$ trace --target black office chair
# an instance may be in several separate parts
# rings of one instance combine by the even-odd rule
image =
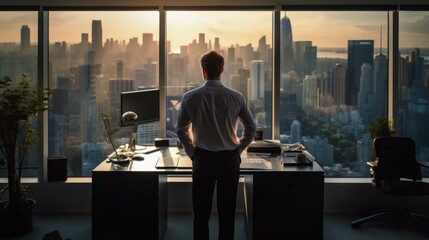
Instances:
[[[417,162],[415,156],[415,143],[412,138],[404,137],[379,137],[374,139],[373,144],[376,157],[376,161],[367,163],[371,166],[370,173],[373,178],[373,184],[377,189],[386,194],[409,196],[429,195],[429,183],[422,182],[421,166],[428,167]],[[352,228],[359,228],[364,223],[396,216],[408,216],[411,221],[425,237],[429,237],[429,217],[410,210],[398,209],[383,209],[383,210],[369,216],[353,221]]]

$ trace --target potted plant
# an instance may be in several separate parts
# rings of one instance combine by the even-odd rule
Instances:
[[[372,138],[374,138],[384,136],[390,137],[394,136],[395,132],[393,129],[393,125],[392,121],[389,121],[387,117],[376,116],[368,128],[368,132],[369,132]]]
[[[32,210],[36,201],[27,197],[28,188],[21,183],[22,172],[27,153],[39,140],[36,132],[31,123],[32,120],[37,117],[39,113],[48,109],[48,105],[47,100],[51,92],[46,88],[42,88],[35,90],[31,90],[31,80],[27,74],[23,74],[22,81],[13,81],[8,75],[0,79],[0,164],[7,166],[7,186],[1,190],[0,200],[7,192],[8,199],[0,203],[0,237],[14,237],[26,234],[32,230]]]

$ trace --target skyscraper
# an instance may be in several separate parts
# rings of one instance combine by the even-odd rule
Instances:
[[[21,29],[21,49],[22,51],[26,51],[29,50],[30,46],[30,30],[28,26],[29,25],[23,25]]]
[[[302,141],[301,140],[301,133],[302,135],[301,128],[301,124],[298,120],[294,120],[291,125],[290,128],[290,143],[294,143]]]
[[[378,116],[387,116],[387,106],[388,98],[387,100],[388,82],[388,78],[387,74],[388,72],[387,57],[380,52],[375,58],[374,61],[373,74],[374,74],[373,78],[374,82],[374,91],[376,99],[376,103],[375,105],[376,109],[375,114]]]
[[[343,105],[346,103],[346,72],[347,72],[345,67],[340,64],[336,64],[336,65],[333,70],[332,76],[333,80],[333,103],[338,106]]]
[[[259,59],[265,61],[263,62],[268,62],[269,60],[269,45],[266,44],[266,37],[264,34],[259,40],[258,48],[257,50],[259,54]]]
[[[427,146],[429,146],[429,137],[427,133],[429,118],[429,110],[428,91],[423,82],[425,70],[424,67],[424,58],[420,54],[420,48],[416,48],[408,55],[409,73],[410,79],[412,86],[408,89],[409,99],[403,99],[406,103],[405,124],[405,128],[404,130],[406,135],[412,137],[416,143],[416,152],[418,160],[422,161],[429,158],[429,152]]]
[[[220,44],[219,37],[217,37],[215,38],[214,49],[216,51],[220,51]]]
[[[367,63],[373,66],[374,46],[374,40],[348,40],[348,56],[347,69],[346,92],[346,104],[356,106],[357,104],[357,97],[359,89],[359,81],[361,73],[361,67],[363,63]]]
[[[376,103],[375,99],[374,90],[373,74],[373,70],[371,65],[367,63],[363,63],[361,67],[360,85],[358,95],[358,108],[364,124],[367,125],[370,123],[375,116]]]
[[[118,80],[122,80],[123,78],[124,65],[123,64],[123,59],[117,59],[116,68],[117,78]]]
[[[92,23],[92,50],[95,56],[94,59],[96,64],[97,64],[101,63],[102,55],[102,25],[101,20],[93,20]]]
[[[293,69],[293,58],[294,54],[293,49],[293,40],[291,23],[289,18],[285,15],[281,20],[281,34],[280,38],[281,42],[280,50],[281,54],[281,71],[282,73],[286,73]]]
[[[304,73],[308,74],[315,70],[316,66],[317,56],[317,47],[313,47],[312,45],[312,41],[298,41],[294,43],[294,66],[296,71],[300,73]]]
[[[256,100],[264,98],[265,71],[266,65],[264,61],[260,60],[252,60],[250,64],[250,82],[249,87],[250,87],[248,96],[250,100]]]
[[[155,58],[154,51],[156,50],[154,44],[155,46],[153,39],[153,34],[151,33],[143,33],[142,38],[143,39],[142,48],[143,61],[146,63],[146,62],[150,62],[154,61],[154,56]]]

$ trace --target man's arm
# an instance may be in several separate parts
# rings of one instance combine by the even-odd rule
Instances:
[[[250,111],[248,110],[246,102],[243,96],[243,103],[239,113],[239,119],[242,123],[244,127],[242,135],[240,139],[240,144],[238,147],[238,149],[240,153],[253,141],[256,134],[256,125],[252,115]]]
[[[190,120],[186,111],[186,107],[184,101],[184,99],[182,99],[181,106],[179,110],[178,119],[178,125],[177,136],[182,144],[183,144],[185,151],[189,157],[193,156],[195,151],[195,147],[193,143],[190,131],[192,124]]]

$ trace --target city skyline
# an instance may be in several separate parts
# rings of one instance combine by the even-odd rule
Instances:
[[[281,57],[280,94],[279,117],[280,139],[283,144],[299,139],[327,171],[327,176],[362,176],[367,173],[365,162],[371,155],[371,139],[366,130],[374,116],[385,116],[387,112],[388,55],[381,54],[379,40],[387,41],[387,31],[377,18],[381,14],[350,14],[350,23],[355,16],[366,17],[365,26],[361,25],[359,30],[349,30],[358,26],[347,24],[348,31],[337,29],[345,26],[334,22],[325,25],[323,31],[312,35],[331,35],[331,39],[340,39],[334,33],[353,32],[339,51],[326,52],[317,40],[302,38],[299,32],[305,24],[299,21],[318,21],[311,12],[296,12],[300,16],[283,15],[281,22]],[[112,13],[101,16],[92,15],[82,24],[82,28],[70,27],[61,23],[58,17],[70,19],[71,15],[65,17],[58,12],[51,12],[50,36],[56,36],[63,30],[77,31],[78,41],[72,42],[64,34],[58,42],[49,37],[49,86],[54,89],[52,104],[53,111],[49,113],[49,153],[55,155],[68,154],[73,175],[89,175],[91,171],[106,155],[110,148],[105,139],[102,126],[97,119],[99,113],[107,113],[114,119],[119,118],[119,93],[149,87],[157,87],[160,67],[157,35],[146,28],[132,27],[122,21],[114,23],[136,32],[135,36],[122,40],[112,37],[112,18],[104,19]],[[180,53],[168,52],[165,66],[166,76],[166,137],[175,139],[178,106],[184,92],[199,86],[202,82],[198,58],[202,53],[212,49],[221,50],[226,58],[225,71],[222,78],[224,84],[242,92],[259,128],[265,131],[264,137],[270,139],[273,125],[272,114],[273,49],[270,37],[271,30],[259,32],[246,27],[252,27],[256,17],[267,17],[271,14],[241,15],[242,21],[234,21],[240,16],[225,16],[224,22],[198,22],[203,28],[190,28],[185,23],[200,20],[185,18],[196,15],[183,12],[173,17],[181,20],[173,20],[172,12],[167,18],[167,36],[182,36],[185,42],[172,42],[180,47]],[[418,130],[424,128],[429,118],[429,105],[427,99],[427,58],[429,48],[413,43],[413,49],[401,49],[403,56],[398,62],[399,76],[398,133],[408,134],[417,140],[417,152],[420,159],[429,156],[426,133]],[[18,28],[22,34],[21,43],[1,44],[0,71],[18,76],[24,69],[34,71],[30,74],[36,77],[37,61],[37,49],[34,45],[27,49],[29,41],[28,35],[38,31],[30,25],[23,23]],[[159,127],[142,124],[138,132],[139,143],[150,143],[157,136]],[[241,38],[242,42],[231,45],[226,43],[232,39],[229,32],[237,28],[242,30],[232,36]],[[128,141],[129,135],[123,132],[116,138]],[[264,21],[265,29],[272,29],[270,20]],[[204,19],[211,19],[213,12],[206,15]],[[300,124],[300,130],[291,127]],[[75,26],[79,19],[71,20]],[[251,39],[245,34],[254,34]],[[310,34],[312,29],[305,29]]]
[[[201,12],[169,11],[167,15],[167,40],[172,42],[172,52],[177,52],[180,47],[197,38],[197,34],[201,32],[205,33],[207,39],[213,39],[221,36],[223,47],[238,44],[242,45],[250,43],[256,47],[260,36],[266,36],[267,43],[271,44],[272,17],[271,12],[241,12],[234,11],[221,13],[205,11]],[[387,12],[304,12],[286,12],[287,16],[293,21],[292,27],[294,34],[294,41],[311,41],[320,48],[337,47],[347,47],[347,39],[372,39],[376,47],[380,46],[380,26],[383,33],[383,46],[387,46]],[[141,33],[146,32],[154,33],[154,40],[158,42],[159,28],[158,23],[159,13],[155,11],[135,12],[137,11],[126,12],[126,19],[123,12],[84,12],[55,12],[50,12],[50,43],[65,41],[71,44],[80,42],[81,33],[91,34],[91,20],[101,20],[103,24],[103,42],[108,38],[128,42],[130,38],[137,37],[141,45]],[[429,47],[426,39],[429,38],[429,30],[425,24],[429,24],[429,13],[421,13],[417,15],[406,12],[401,12],[400,29],[400,47]],[[0,17],[0,25],[4,34],[0,38],[0,42],[19,42],[21,25],[28,25],[31,30],[30,40],[33,44],[37,39],[37,14],[30,12],[7,12]],[[344,26],[347,26],[347,31],[344,31]],[[237,28],[241,31],[238,35]],[[283,17],[285,12],[281,12]],[[360,19],[365,16],[365,20]]]

